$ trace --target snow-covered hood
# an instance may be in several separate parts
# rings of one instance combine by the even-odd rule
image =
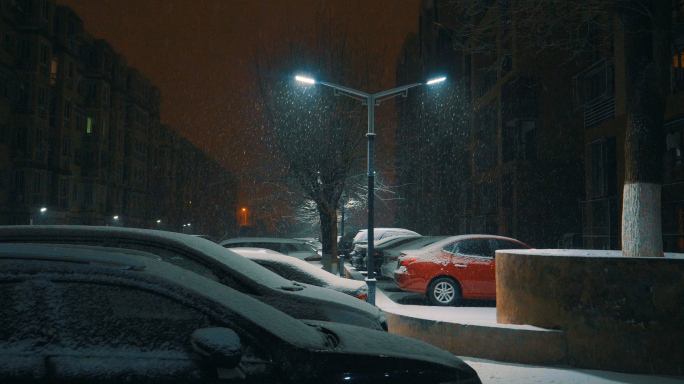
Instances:
[[[295,282],[294,284],[304,289],[291,292],[291,299],[283,297],[264,297],[263,302],[270,303],[277,300],[277,308],[287,313],[298,312],[299,318],[317,320],[326,318],[332,321],[363,326],[367,328],[378,329],[379,324],[386,324],[387,320],[386,316],[382,310],[366,302],[345,294],[326,288]],[[286,308],[292,305],[292,309]],[[307,317],[306,311],[310,311]]]
[[[259,264],[273,266],[282,270],[286,270],[287,274],[283,273],[284,277],[295,281],[332,289],[356,297],[363,294],[367,294],[367,286],[364,282],[351,279],[342,278],[324,270],[319,266],[313,265],[305,261],[301,260],[270,250],[254,248],[231,248],[231,250]]]
[[[331,353],[364,355],[365,356],[379,356],[389,358],[395,358],[426,362],[434,364],[436,363],[457,369],[475,376],[477,375],[473,369],[459,358],[452,354],[427,343],[403,336],[361,328],[344,324],[325,322],[303,321],[307,324],[313,325],[332,332],[339,338],[339,344]]]

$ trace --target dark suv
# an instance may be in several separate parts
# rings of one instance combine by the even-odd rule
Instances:
[[[221,284],[161,261],[120,250],[40,244],[0,244],[0,383],[11,383],[261,383],[480,383],[477,373],[459,358],[428,344],[411,339],[365,328],[326,322],[299,321],[261,302]]]

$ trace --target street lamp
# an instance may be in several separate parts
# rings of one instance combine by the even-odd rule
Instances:
[[[367,276],[365,280],[369,289],[367,300],[370,304],[375,305],[375,291],[376,281],[374,273],[374,202],[374,140],[376,135],[374,128],[374,110],[382,101],[393,98],[400,95],[404,97],[408,96],[408,89],[416,87],[424,84],[429,85],[437,84],[445,81],[447,77],[442,77],[429,80],[425,83],[415,83],[372,94],[356,90],[346,87],[301,76],[295,76],[295,79],[299,82],[313,85],[318,83],[333,88],[335,96],[341,95],[361,101],[363,105],[368,106],[368,192],[368,223],[367,236],[368,234],[367,258],[366,263],[368,267]]]
[[[246,207],[245,209],[243,206],[242,211],[244,214],[244,225],[247,226],[247,212]]]
[[[46,214],[47,210],[47,208],[46,207],[42,207],[39,209],[40,215],[40,223],[38,224],[45,224],[45,221],[43,216]],[[33,225],[33,221],[32,214],[30,214],[30,225]]]

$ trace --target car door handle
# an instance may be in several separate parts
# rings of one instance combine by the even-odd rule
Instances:
[[[462,268],[467,268],[467,265],[465,264],[454,264],[455,267]]]

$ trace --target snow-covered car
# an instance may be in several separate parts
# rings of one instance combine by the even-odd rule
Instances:
[[[398,236],[421,236],[418,233],[410,230],[398,228],[373,228],[373,236],[375,241]],[[368,229],[361,229],[356,235],[353,240],[352,249],[359,245],[367,244],[368,240]]]
[[[377,275],[394,278],[394,271],[397,267],[397,260],[402,250],[413,250],[418,249],[446,238],[448,236],[397,236],[376,241],[374,247],[374,263],[376,267],[375,272]],[[358,253],[363,260],[363,267],[365,270],[366,264],[366,258],[367,244],[365,245],[359,245],[357,248]]]
[[[362,326],[373,329],[387,330],[387,319],[383,312],[374,306],[344,294],[328,289],[288,280],[217,244],[201,238],[172,232],[118,227],[76,226],[28,226],[0,226],[0,243],[46,243],[87,245],[131,249],[152,253],[160,257],[164,261],[217,281],[238,291],[245,293],[298,319],[330,321]]]
[[[246,247],[253,248],[261,248],[270,249],[274,251],[306,261],[321,261],[321,255],[303,240],[281,238],[255,237],[253,238],[240,238],[228,239],[220,242],[219,244],[226,248]]]
[[[165,262],[126,253],[102,252],[100,248],[77,248],[63,245],[14,243],[0,246],[0,382],[5,383],[161,383],[339,383],[343,382],[386,383],[406,382],[417,383],[481,383],[476,372],[458,357],[426,343],[405,337],[349,325],[316,321],[299,321],[247,295],[221,284]]]
[[[381,250],[392,244],[402,244],[423,237],[419,235],[400,235],[374,241],[374,256],[375,272],[379,274],[383,261]],[[367,270],[367,251],[368,245],[367,242],[364,244],[360,244],[356,245],[354,254],[351,259],[351,264],[358,270]]]
[[[429,245],[447,238],[447,236],[425,236],[423,237],[415,237],[406,242],[402,241],[399,241],[395,243],[388,242],[386,246],[382,246],[381,249],[375,248],[382,258],[383,262],[381,266],[379,274],[392,279],[394,278],[394,272],[398,266],[398,259],[401,254],[401,252],[411,250],[418,250]]]
[[[308,245],[310,246],[316,251],[320,254],[322,251],[322,243],[318,240],[315,238],[294,238],[294,240],[298,240],[303,241]]]
[[[343,278],[332,274],[319,267],[298,259],[293,258],[271,250],[255,248],[231,248],[232,251],[253,261],[262,266],[287,279],[299,282],[331,289],[363,300],[367,299],[368,289],[366,282]]]
[[[458,305],[461,298],[472,299],[496,299],[495,262],[495,251],[503,249],[527,249],[531,247],[518,240],[501,236],[474,234],[468,235],[453,236],[416,250],[403,250],[398,260],[398,267],[394,272],[394,280],[402,290],[410,292],[424,293],[432,305],[445,306]]]

